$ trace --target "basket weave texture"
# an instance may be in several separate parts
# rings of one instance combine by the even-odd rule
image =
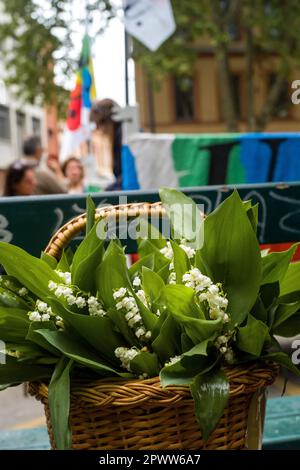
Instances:
[[[224,369],[230,381],[230,396],[228,405],[217,427],[207,442],[203,442],[194,411],[194,403],[187,386],[170,386],[162,388],[158,377],[144,380],[126,381],[114,378],[89,382],[73,383],[71,393],[70,423],[72,430],[72,449],[83,450],[151,450],[173,450],[178,449],[195,450],[199,449],[222,450],[234,450],[245,449],[247,436],[248,412],[251,400],[257,390],[263,389],[274,381],[278,369],[272,365],[260,365],[256,364],[246,368],[238,367]],[[51,447],[55,448],[48,403],[48,386],[41,383],[30,383],[29,392],[44,404]]]
[[[101,450],[125,449],[136,450],[168,450],[183,449],[190,450],[207,449],[222,450],[245,449],[247,441],[247,428],[250,403],[257,391],[263,390],[275,380],[279,368],[271,364],[255,364],[250,366],[225,368],[230,384],[230,396],[228,404],[220,421],[208,441],[204,442],[195,417],[194,402],[187,386],[170,386],[162,388],[158,377],[144,380],[135,380],[127,381],[117,378],[104,379],[92,381],[73,381],[71,385],[70,416],[69,420],[72,431],[72,448],[80,450],[88,449]],[[96,219],[123,218],[129,219],[139,216],[164,217],[165,211],[161,204],[142,203],[100,208],[96,212]],[[86,226],[86,215],[82,214],[61,227],[51,239],[45,251],[59,260],[63,248]],[[43,383],[31,383],[28,391],[44,404],[51,447],[55,449],[54,440],[48,403],[48,386]]]

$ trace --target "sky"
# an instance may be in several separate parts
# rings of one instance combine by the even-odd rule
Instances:
[[[121,106],[125,106],[125,56],[124,33],[124,27],[120,18],[116,18],[111,20],[105,32],[96,36],[92,43],[92,52],[97,95],[97,99],[110,98],[117,102]],[[128,60],[129,76],[129,104],[134,105],[135,101],[134,70],[133,59]],[[74,52],[79,58],[82,38],[84,33],[84,26],[77,26],[75,34],[71,34],[74,45]],[[76,17],[85,18],[85,2],[82,0],[74,0],[74,6]],[[122,7],[122,0],[111,0],[118,7]],[[99,25],[102,18],[95,17],[96,23],[99,18]]]

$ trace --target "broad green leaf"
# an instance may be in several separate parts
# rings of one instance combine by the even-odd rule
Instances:
[[[217,335],[218,334],[216,334],[211,337],[201,342],[194,346],[183,354],[183,356],[189,356],[202,355],[207,356],[208,354],[207,349],[209,345],[209,343],[214,341],[216,339]]]
[[[165,285],[162,279],[158,274],[144,266],[142,269],[142,282],[143,288],[147,296],[150,298],[151,302],[157,302],[161,296],[164,289]]]
[[[142,267],[144,266],[152,270],[154,270],[154,254],[150,254],[143,257],[134,263],[129,269],[129,274],[131,278],[135,277],[137,274],[142,272]]]
[[[195,403],[195,414],[203,436],[204,440],[207,440],[219,421],[223,414],[229,398],[229,382],[225,374],[222,370],[215,370],[205,374],[198,374],[190,385],[190,389]]]
[[[139,245],[143,239],[147,239],[151,241],[154,246],[159,249],[163,248],[166,244],[166,239],[158,229],[157,227],[152,224],[148,224],[148,219],[143,217],[139,217],[139,220],[137,228],[139,235],[140,235],[137,240]]]
[[[166,188],[162,188],[159,192],[161,200],[169,217],[175,239],[187,239],[193,247],[197,249],[201,247],[203,243],[203,216],[199,210],[196,203],[192,199],[181,192],[174,189]]]
[[[269,329],[267,325],[253,317],[250,313],[248,317],[247,325],[239,328],[237,336],[236,345],[239,349],[248,353],[255,356],[259,357],[265,342],[268,336]]]
[[[95,223],[95,215],[96,211],[94,202],[90,195],[87,197],[86,204],[86,234],[87,236],[92,229]]]
[[[257,298],[256,302],[253,307],[250,314],[258,320],[262,321],[263,323],[267,323],[268,319],[268,313],[264,304],[260,296],[260,294]]]
[[[275,326],[273,326],[272,331],[273,334],[285,337],[293,337],[300,334],[300,312],[298,311],[289,316],[286,320],[281,322]]]
[[[278,281],[270,284],[264,284],[260,289],[260,294],[259,294],[265,308],[268,309],[277,302],[279,295],[279,283]]]
[[[184,353],[190,350],[194,345],[194,344],[187,334],[184,332],[182,332],[181,337],[181,348],[183,353]]]
[[[229,304],[228,308],[233,323],[240,323],[244,320],[256,301],[259,289],[261,278],[261,258],[259,245],[238,193],[236,191],[221,204],[205,220],[205,236],[204,245],[201,251],[201,257],[204,264],[210,271],[210,275],[215,283],[221,282],[229,300]]]
[[[83,291],[88,292],[95,295],[97,290],[96,283],[96,278],[95,273],[97,269],[101,262],[103,254],[103,241],[101,241],[97,247],[78,264],[76,269],[74,273],[74,277],[72,279],[72,283],[79,287]]]
[[[45,329],[55,331],[57,329],[53,321],[49,321],[47,322],[31,322],[27,333],[26,339],[29,340],[38,345],[47,351],[56,356],[60,356],[60,351],[56,348],[50,344],[38,333],[37,334],[36,330]]]
[[[37,332],[43,336],[48,342],[56,348],[61,351],[61,353],[78,363],[83,365],[93,370],[102,375],[108,376],[115,375],[123,376],[125,375],[107,365],[105,360],[101,358],[90,348],[83,343],[79,343],[75,338],[64,331],[37,330]]]
[[[148,255],[150,255],[154,256],[154,271],[157,272],[163,268],[165,268],[165,266],[170,264],[170,260],[164,256],[151,240],[146,239],[142,239],[138,245],[138,252],[141,257],[142,258]]]
[[[27,315],[27,311],[21,310],[22,309],[0,307],[0,339],[3,341],[23,341],[26,337],[30,322]]]
[[[114,307],[116,303],[113,297],[114,290],[124,287],[131,290],[131,285],[126,262],[126,258],[123,252],[121,252],[119,247],[115,242],[111,242],[109,248],[106,252],[102,262],[97,271],[96,275],[97,287],[106,308]]]
[[[141,317],[144,324],[147,330],[153,331],[158,320],[158,318],[156,314],[155,314],[147,307],[144,304],[139,298],[133,290],[132,292],[132,296],[134,297],[140,312]]]
[[[78,247],[74,255],[71,270],[73,283],[76,276],[76,272],[81,262],[83,261],[90,255],[100,246],[102,246],[103,242],[97,235],[97,224],[95,224],[92,229],[89,233],[82,241]]]
[[[50,268],[48,264],[41,260],[30,255],[20,248],[9,244],[5,242],[0,242],[0,262],[8,274],[15,277],[28,289],[41,299],[44,300],[50,292],[48,288],[48,284],[50,280],[60,283],[60,277]]]
[[[66,450],[72,447],[72,435],[69,423],[70,397],[70,372],[73,361],[62,356],[60,360],[57,364],[51,379],[48,390],[48,400],[51,418],[52,429],[54,435],[55,447],[59,450]]]
[[[166,303],[166,305],[172,314],[181,315],[181,314],[188,317],[200,318],[205,319],[204,314],[202,314],[200,310],[195,301],[195,295],[194,290],[190,288],[183,285],[166,285],[163,293]]]
[[[59,270],[63,272],[70,272],[71,270],[70,263],[67,255],[67,251],[63,250],[59,261],[57,265],[57,270]]]
[[[263,361],[265,360],[269,361],[274,362],[282,366],[294,374],[300,377],[300,371],[292,361],[288,354],[287,354],[283,352],[273,352],[275,353],[271,353],[263,355],[260,359]]]
[[[16,359],[10,356],[6,356],[6,364],[0,364],[0,385],[11,384],[17,384],[29,381],[38,381],[42,379],[50,378],[53,369],[45,366],[30,364],[25,364],[20,362]]]
[[[180,348],[181,330],[178,325],[175,319],[169,314],[168,314],[161,326],[159,333],[155,339],[152,343],[152,348],[157,354],[159,358],[162,363],[166,362],[169,358],[180,354]]]
[[[42,252],[41,255],[41,259],[47,263],[51,269],[55,270],[57,266],[57,259],[54,257],[48,254],[49,253]]]
[[[22,309],[28,311],[30,310],[30,303],[26,302],[23,298],[17,295],[13,292],[4,288],[0,287],[0,307],[15,308]]]
[[[134,374],[141,376],[144,372],[150,377],[154,377],[158,375],[159,371],[159,367],[157,355],[155,353],[145,352],[141,352],[133,358],[130,362],[130,368]]]
[[[280,284],[280,295],[284,295],[294,291],[300,290],[300,261],[296,262],[294,262],[290,264],[282,281]]]
[[[123,337],[115,331],[113,321],[107,317],[98,317],[73,313],[65,307],[58,301],[55,299],[50,299],[49,303],[54,311],[63,318],[64,322],[72,327],[82,339],[91,345],[97,351],[109,362],[118,363],[114,354],[115,349],[120,346],[125,346]]]
[[[262,257],[262,284],[268,284],[273,283],[278,281],[281,282],[285,275],[287,271],[292,258],[297,248],[297,244],[296,244],[286,251],[270,253],[266,256]]]
[[[197,356],[196,360],[193,358],[185,358],[188,359],[193,359],[186,362],[186,366],[183,366],[180,360],[171,365],[166,365],[161,369],[160,374],[160,381],[163,388],[169,385],[188,385],[192,382],[196,375],[211,368],[211,364],[205,356]]]
[[[120,310],[116,310],[115,308],[111,308],[108,312],[109,317],[113,322],[116,327],[117,331],[119,331],[122,336],[126,341],[129,347],[136,346],[138,349],[140,346],[139,342],[133,331],[129,326],[127,321],[126,321],[124,313]]]
[[[185,273],[191,269],[191,264],[185,252],[176,242],[172,241],[171,240],[171,244],[173,251],[174,256],[173,260],[174,266],[174,270],[176,274],[176,280],[177,284],[182,284],[182,278]]]
[[[296,302],[283,304],[279,304],[276,310],[274,321],[272,327],[274,331],[279,325],[283,323],[296,313],[300,311],[300,301]],[[299,333],[295,331],[293,336],[294,336]]]
[[[256,235],[257,230],[258,220],[258,211],[259,205],[258,203],[253,206],[250,203],[250,207],[246,210],[246,213],[253,229]]]

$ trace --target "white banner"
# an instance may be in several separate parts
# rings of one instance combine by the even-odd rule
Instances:
[[[124,22],[126,31],[142,43],[148,48],[153,51],[157,50],[165,40],[169,38],[174,32],[176,28],[172,7],[170,0],[124,0]]]

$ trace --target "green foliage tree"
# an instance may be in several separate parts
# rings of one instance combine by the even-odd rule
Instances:
[[[86,4],[88,15],[83,18],[77,17],[76,4],[78,8],[78,1],[74,0],[2,0],[0,7],[2,11],[0,26],[0,54],[4,60],[6,73],[6,82],[17,96],[27,102],[35,102],[43,104],[55,104],[60,112],[65,112],[68,94],[64,88],[64,81],[72,76],[72,72],[76,69],[78,57],[74,57],[72,41],[72,34],[80,24],[88,20],[91,28],[95,29],[97,25],[99,31],[113,15],[113,8],[109,0],[89,0]]]
[[[296,0],[285,2],[278,0],[190,0],[186,2],[179,0],[172,0],[177,27],[175,34],[168,40],[153,54],[139,43],[135,42],[135,56],[145,68],[148,76],[157,81],[166,73],[181,77],[192,76],[194,72],[194,66],[201,49],[199,38],[205,38],[205,48],[209,48],[209,52],[213,53],[217,61],[222,102],[223,118],[229,131],[236,131],[238,127],[238,119],[235,104],[233,85],[229,59],[231,50],[238,47],[244,56],[248,109],[248,126],[250,130],[262,130],[275,114],[279,99],[286,88],[291,69],[299,64],[300,50],[300,3]],[[254,66],[264,62],[271,55],[275,55],[277,62],[276,77],[258,114],[254,110]],[[238,28],[242,33],[240,45],[236,40],[232,33],[233,28]]]
[[[278,0],[172,0],[177,27],[176,32],[154,54],[135,40],[134,45],[134,56],[142,64],[151,80],[158,82],[167,73],[180,77],[192,76],[197,58],[201,50],[199,38],[205,38],[206,45],[215,56],[218,65],[223,115],[228,131],[238,130],[238,118],[235,103],[233,85],[229,59],[232,48],[239,44],[233,39],[232,28],[237,27],[242,33],[242,40],[239,46],[244,57],[247,95],[248,126],[250,130],[258,129],[262,130],[275,114],[279,99],[286,88],[286,83],[293,67],[298,64],[300,56],[300,3],[296,0],[285,2]],[[6,20],[0,23],[0,53],[6,57],[7,82],[14,86],[18,95],[30,101],[37,99],[49,104],[55,99],[59,105],[64,102],[65,94],[63,89],[54,82],[54,75],[61,77],[70,77],[76,58],[72,54],[72,32],[78,23],[76,7],[78,0],[2,0],[1,4]],[[254,111],[254,67],[271,55],[277,59],[277,75],[258,114]],[[89,12],[90,23],[94,24],[93,33],[97,34],[116,13],[112,0],[88,0],[86,4]]]

